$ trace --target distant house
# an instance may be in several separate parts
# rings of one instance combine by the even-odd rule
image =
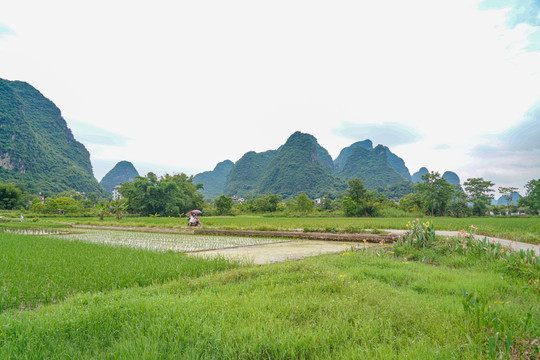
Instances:
[[[235,195],[233,196],[232,197],[233,202],[237,203],[242,204],[245,202],[245,199],[241,197]]]
[[[119,191],[120,185],[117,185],[112,191],[112,200],[121,200],[123,197],[120,193]]]

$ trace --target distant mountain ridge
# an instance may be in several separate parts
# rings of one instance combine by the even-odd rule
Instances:
[[[128,161],[120,161],[104,176],[100,183],[104,187],[106,191],[110,193],[116,186],[121,184],[121,183],[134,181],[139,174],[138,172],[132,163]]]
[[[461,185],[460,179],[458,175],[454,172],[450,171],[445,171],[442,176],[442,178],[446,179],[450,184],[457,185]],[[422,181],[421,177],[424,175],[429,173],[429,170],[425,167],[421,167],[418,171],[413,174],[411,178],[412,182],[416,184]]]
[[[273,193],[285,196],[296,196],[302,193],[305,193],[312,198],[329,194],[337,195],[338,191],[343,191],[345,188],[344,184],[332,175],[333,165],[333,160],[326,150],[319,145],[315,137],[309,134],[299,132],[295,132],[288,139],[268,165],[264,175],[258,184],[258,193]]]
[[[234,164],[231,160],[226,160],[217,164],[215,168],[211,171],[207,171],[196,175],[193,178],[193,183],[203,183],[204,187],[201,191],[204,196],[211,199],[216,198],[223,194],[223,190],[225,185],[225,181],[231,170]]]
[[[55,104],[44,96],[36,89],[27,83],[19,81],[0,80],[0,182],[12,182],[33,192],[41,192],[46,195],[68,190],[105,195],[105,191],[94,177],[90,160],[90,155],[85,146],[76,140]]]
[[[521,197],[521,195],[517,192],[512,192],[510,195],[510,202],[508,202],[508,199],[504,195],[499,197],[498,199],[492,199],[491,205],[495,205],[502,206],[513,205],[517,205],[518,201]]]
[[[388,147],[381,145],[374,147],[370,139],[357,142],[343,149],[334,161],[328,151],[321,146],[313,135],[295,131],[279,149],[258,153],[249,151],[230,167],[229,171],[217,171],[217,165],[215,170],[201,173],[194,176],[194,182],[204,184],[203,194],[210,199],[223,194],[230,196],[242,196],[274,193],[287,197],[295,196],[304,192],[312,198],[327,195],[335,196],[345,191],[347,181],[355,177],[360,178],[369,189],[373,189],[410,182],[411,176],[403,160],[391,152]]]
[[[340,164],[340,169],[335,175],[346,181],[356,178],[360,178],[366,187],[372,189],[381,186],[386,186],[411,179],[409,173],[402,160],[391,152],[386,146],[379,145],[374,148],[365,146],[372,143],[369,141],[362,141],[354,144],[342,151],[336,160]],[[389,159],[391,153],[393,162],[405,175],[400,174],[392,164]]]

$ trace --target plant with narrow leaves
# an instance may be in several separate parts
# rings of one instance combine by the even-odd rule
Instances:
[[[407,229],[404,235],[399,238],[397,242],[397,246],[408,245],[420,248],[429,246],[431,244],[435,241],[435,230],[432,222],[427,221],[425,224],[418,219],[407,222]]]
[[[97,204],[96,207],[98,211],[99,219],[102,221],[105,215],[109,215],[108,208],[108,204],[106,203],[99,203],[101,204]]]

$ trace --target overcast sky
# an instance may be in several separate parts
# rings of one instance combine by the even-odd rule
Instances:
[[[211,169],[226,158],[236,162],[247,150],[262,151],[279,148],[295,130],[310,133],[336,158],[341,149],[365,138],[385,145],[404,160],[412,175],[422,166],[441,173],[447,170],[456,172],[463,182],[469,177],[482,177],[501,186],[523,187],[529,180],[540,178],[540,0],[499,0],[293,1],[116,1],[0,1],[0,78],[29,82],[59,107],[75,137],[89,149],[95,176],[99,180],[120,160],[130,160],[141,174],[182,172],[193,174]]]

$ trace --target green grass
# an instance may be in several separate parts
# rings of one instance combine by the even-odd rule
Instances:
[[[145,286],[183,277],[196,277],[210,272],[219,271],[238,266],[221,259],[206,261],[171,252],[162,253],[124,247],[97,245],[76,241],[69,241],[40,236],[27,236],[0,232],[0,311],[11,308],[32,308],[42,304],[55,303],[78,293],[99,292],[136,286]]]
[[[15,309],[7,310],[0,314],[0,358],[47,358],[70,359],[74,358],[121,359],[145,358],[226,359],[458,359],[487,358],[487,332],[474,326],[474,314],[465,309],[463,290],[476,295],[479,302],[498,314],[499,321],[505,324],[505,333],[511,332],[516,340],[513,353],[538,351],[527,344],[540,336],[540,299],[538,287],[530,285],[527,277],[508,268],[504,262],[476,255],[455,253],[452,261],[440,246],[421,250],[406,249],[395,256],[390,248],[386,251],[354,251],[265,266],[247,266],[192,274],[181,272],[168,282],[161,280],[151,285],[116,289],[81,292],[61,302],[23,311]],[[56,250],[41,249],[32,257],[37,264],[34,270],[28,267],[14,273],[20,277],[25,273],[56,272],[44,261]],[[92,247],[111,251],[115,248],[86,243],[84,258],[95,252]],[[58,265],[68,273],[77,268],[79,260]],[[147,267],[162,268],[159,257],[147,259]],[[20,254],[21,249],[10,245],[8,257]],[[419,261],[404,260],[403,256],[412,251]],[[72,256],[82,249],[69,248],[64,255]],[[92,256],[94,265],[106,260]],[[431,263],[420,261],[429,252]],[[131,259],[129,267],[135,267],[140,260]],[[181,256],[174,259],[182,263],[189,258]],[[102,283],[98,275],[91,281]],[[115,276],[106,283],[116,283]]]
[[[408,218],[358,218],[336,217],[285,217],[241,216],[204,217],[200,218],[204,228],[213,228],[233,230],[288,230],[295,229],[315,231],[324,231],[331,229],[338,231],[343,231],[369,229],[405,229]],[[461,218],[439,217],[424,217],[422,221],[428,220],[436,225],[437,230],[449,230],[456,231],[469,229],[470,225],[478,227],[477,234],[506,239],[536,244],[540,244],[540,216],[534,217],[477,217]],[[130,217],[119,220],[109,217],[102,221],[97,218],[73,218],[56,216],[54,217],[34,217],[23,223],[22,226],[64,226],[71,224],[82,224],[120,226],[171,228],[187,228],[185,218],[146,217],[142,218]],[[14,218],[14,222],[0,224],[0,226],[21,226]]]

